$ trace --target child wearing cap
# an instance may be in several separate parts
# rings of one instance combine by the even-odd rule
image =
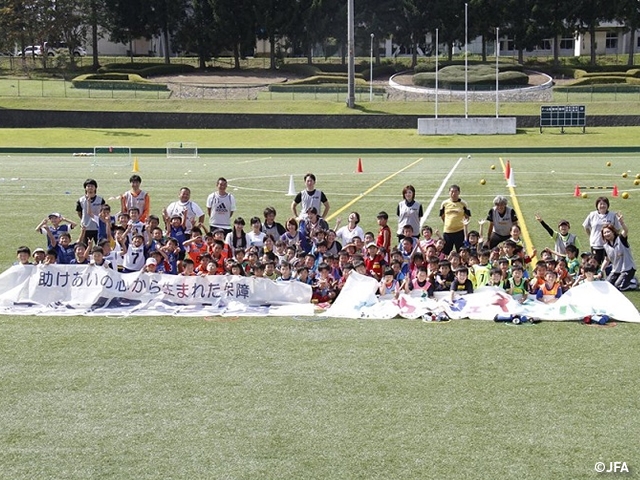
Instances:
[[[70,232],[71,229],[75,228],[77,224],[63,217],[60,213],[55,212],[49,214],[48,217],[42,220],[35,229],[35,231],[47,235],[47,247],[50,248],[52,247],[51,241],[47,234],[47,228],[51,233],[56,242],[62,232]]]
[[[154,257],[150,257],[146,259],[144,267],[142,268],[142,272],[147,273],[156,273],[157,263],[157,262]]]
[[[536,220],[540,223],[554,240],[554,245],[553,252],[557,259],[566,256],[567,252],[565,248],[569,245],[574,245],[580,250],[580,245],[577,236],[569,232],[570,228],[570,224],[568,220],[563,219],[558,222],[558,231],[553,231],[551,227],[547,224],[545,222],[540,215],[536,213],[535,216]]]
[[[383,256],[378,253],[378,245],[374,242],[369,242],[366,247],[367,252],[364,258],[364,262],[366,269],[368,275],[379,281],[382,277],[383,267],[386,266],[386,263]]]

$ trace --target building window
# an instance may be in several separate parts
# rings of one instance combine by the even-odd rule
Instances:
[[[568,37],[570,38],[562,38],[560,41],[560,49],[567,50],[573,50],[574,48],[574,38]]]
[[[606,37],[606,49],[617,49],[618,47],[618,36],[616,32],[607,32]]]
[[[637,47],[640,48],[640,35],[637,39]]]
[[[539,45],[538,44],[537,50],[550,51],[551,49],[551,40],[547,39],[544,40],[543,39]]]
[[[513,51],[516,49],[514,39],[507,39],[505,40],[500,40],[500,50],[503,51]]]

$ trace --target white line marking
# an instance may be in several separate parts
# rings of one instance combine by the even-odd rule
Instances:
[[[420,228],[424,225],[436,202],[443,191],[446,185],[457,168],[462,161],[464,157],[460,157],[443,180],[439,188],[436,192],[431,200],[420,221]]]

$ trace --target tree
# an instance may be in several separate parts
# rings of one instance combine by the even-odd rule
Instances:
[[[164,60],[166,64],[170,64],[170,54],[172,50],[170,43],[170,39],[172,35],[178,28],[184,16],[187,9],[187,5],[186,0],[155,0],[150,3],[149,28],[149,33],[153,35],[161,35],[163,43]]]
[[[234,68],[240,69],[240,58],[245,56],[246,51],[254,49],[255,43],[255,20],[254,11],[252,7],[252,2],[248,0],[210,0],[213,12],[213,18],[217,26],[218,39],[226,46],[232,50],[234,58]]]
[[[504,5],[504,16],[506,27],[504,30],[504,34],[514,39],[514,43],[518,53],[518,63],[524,63],[524,51],[533,49],[541,43],[546,37],[545,31],[539,27],[538,18],[535,13],[537,1],[533,0],[508,0]]]
[[[88,34],[92,19],[91,10],[91,3],[84,0],[55,0],[50,11],[51,15],[49,21],[48,40],[53,41],[63,40],[66,43],[71,62],[75,62],[74,52],[76,48],[82,46]]]
[[[575,8],[570,14],[567,20],[569,24],[574,26],[577,31],[582,34],[588,32],[590,36],[590,65],[596,65],[596,27],[603,21],[614,19],[615,13],[614,5],[611,1],[603,0],[574,0]]]
[[[295,2],[292,0],[254,0],[254,13],[256,21],[256,37],[262,40],[268,40],[270,47],[270,69],[276,70],[276,58],[277,42],[284,37],[286,33],[290,28],[295,8]]]
[[[615,7],[615,16],[625,25],[628,32],[630,32],[629,36],[628,55],[628,65],[630,66],[634,65],[635,42],[635,33],[640,26],[640,0],[618,0],[617,4]]]
[[[432,26],[433,29],[438,28],[440,35],[440,41],[448,45],[448,60],[452,60],[454,46],[465,39],[465,24],[464,20],[465,6],[463,0],[434,0],[432,4],[432,14],[435,21]]]
[[[109,32],[112,41],[124,43],[129,45],[129,55],[133,63],[133,52],[132,43],[134,39],[143,37],[149,39],[152,37],[153,33],[150,27],[152,10],[150,6],[151,0],[105,0],[107,12],[107,19],[105,27]]]
[[[482,39],[482,61],[487,62],[487,38],[495,38],[496,28],[500,28],[504,21],[503,11],[498,0],[470,0],[469,7],[470,28],[471,35],[480,35]]]
[[[213,10],[209,0],[191,0],[191,4],[185,10],[185,14],[182,18],[177,28],[174,38],[174,48],[188,52],[196,52],[198,56],[200,69],[204,69],[208,60],[216,53],[218,45],[216,34],[217,30],[217,25],[212,21],[213,17]]]
[[[532,12],[538,27],[545,38],[551,37],[554,38],[553,47],[553,63],[557,66],[559,62],[560,39],[566,35],[574,36],[575,32],[572,26],[568,23],[567,19],[573,17],[577,10],[577,6],[575,2],[569,2],[565,0],[537,0],[534,5]]]

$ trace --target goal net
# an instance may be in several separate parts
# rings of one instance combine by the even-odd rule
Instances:
[[[197,158],[198,154],[197,143],[195,142],[167,142],[166,152],[167,158]]]
[[[132,162],[132,158],[131,147],[119,146],[96,146],[94,150],[92,158],[92,167],[98,167],[131,166]]]

